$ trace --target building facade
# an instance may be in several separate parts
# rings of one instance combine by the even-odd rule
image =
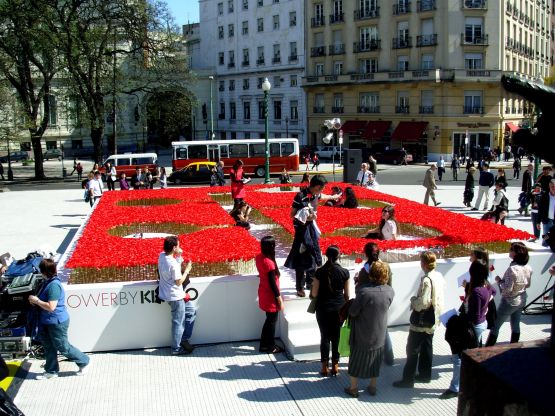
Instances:
[[[453,154],[470,154],[476,149],[503,147],[518,124],[527,124],[532,108],[522,98],[505,93],[500,82],[502,74],[517,74],[533,80],[541,80],[548,75],[550,63],[551,2],[540,0],[448,0],[393,1],[377,0],[306,0],[305,9],[307,32],[306,42],[307,64],[303,86],[307,94],[309,144],[320,144],[325,132],[323,121],[334,116],[342,119],[346,147],[367,147],[379,142],[396,149],[402,147],[412,152],[416,160],[438,160],[440,156],[450,161]]]
[[[215,67],[212,104],[217,120],[213,135],[219,139],[243,139],[264,137],[265,110],[262,83],[266,77],[271,84],[268,109],[270,137],[297,137],[302,144],[306,141],[305,135],[306,125],[305,94],[300,85],[304,72],[304,2],[293,0],[199,0],[201,44],[204,60],[203,67]]]

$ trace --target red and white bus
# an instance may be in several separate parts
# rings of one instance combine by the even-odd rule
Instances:
[[[182,168],[193,162],[210,161],[217,161],[222,160],[224,164],[224,171],[227,175],[236,160],[241,159],[244,163],[243,168],[246,174],[253,174],[259,177],[265,176],[265,139],[249,139],[247,140],[223,140],[201,141],[188,141],[172,142],[172,167],[174,171]],[[280,173],[282,169],[299,170],[299,147],[298,140],[294,138],[273,138],[269,140],[270,156],[270,173]]]

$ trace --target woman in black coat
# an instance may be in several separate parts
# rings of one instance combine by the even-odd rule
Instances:
[[[470,167],[467,176],[465,183],[465,187],[463,195],[463,202],[465,206],[470,207],[473,199],[474,197],[474,178],[473,176],[476,171],[475,167]]]

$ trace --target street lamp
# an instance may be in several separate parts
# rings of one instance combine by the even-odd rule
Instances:
[[[270,180],[270,172],[269,149],[269,136],[268,113],[268,108],[269,92],[271,88],[271,85],[268,79],[269,78],[265,78],[262,84],[262,89],[264,93],[264,105],[265,127],[265,178],[264,183],[267,184],[271,183]]]
[[[209,76],[210,84],[210,117],[211,121],[210,138],[213,141],[215,137],[214,133],[214,129],[213,108],[213,84],[214,76]]]
[[[332,150],[333,172],[333,177],[335,182],[335,146],[338,140],[336,136],[338,131],[341,129],[342,124],[340,118],[333,118],[335,119],[325,120],[324,123],[328,130],[328,132],[324,138],[323,137],[323,141],[326,145],[332,142]],[[335,143],[331,141],[334,137],[336,138]]]

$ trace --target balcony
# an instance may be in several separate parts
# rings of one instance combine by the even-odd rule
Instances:
[[[398,49],[411,48],[412,46],[412,39],[411,37],[408,37],[404,38],[393,38],[392,41],[392,48],[394,49]]]
[[[380,111],[380,107],[378,106],[358,106],[357,108],[357,112],[360,113],[379,113]]]
[[[417,12],[423,12],[436,10],[436,4],[435,0],[420,0],[422,1],[417,1]]]
[[[293,62],[298,61],[298,57],[295,53],[295,55],[291,55],[288,57],[288,61],[291,62]]]
[[[249,60],[245,60],[241,62],[242,67],[244,67],[249,66],[250,64]]]
[[[471,70],[467,70],[466,73],[467,77],[489,77],[491,76],[491,72],[489,70],[477,69],[473,69]]]
[[[430,76],[430,71],[428,70],[415,70],[417,71],[412,71],[412,77],[415,78],[425,78]]]
[[[374,8],[376,9],[363,9],[355,10],[354,15],[354,19],[355,21],[359,20],[363,20],[377,18],[379,17],[379,7]]]
[[[340,55],[345,53],[345,45],[343,44],[333,44],[335,45],[330,45],[328,49],[328,53],[330,56],[335,55]]]
[[[344,13],[338,13],[330,15],[329,16],[329,20],[330,24],[341,23],[339,22],[344,22]]]
[[[353,52],[356,53],[366,52],[373,51],[381,49],[381,40],[379,39],[373,39],[368,41],[362,42],[355,42],[353,45]]]
[[[434,112],[434,107],[432,106],[419,106],[419,114],[433,114]]]
[[[235,64],[234,62],[230,62],[229,64],[228,62],[228,68],[235,68]]]
[[[374,73],[359,73],[355,74],[351,74],[350,76],[350,80],[353,81],[372,80],[374,79]]]
[[[506,13],[510,15],[511,15],[513,10],[513,6],[510,1],[507,1],[506,9]],[[467,1],[463,2],[463,6],[464,8],[464,3]]]
[[[391,79],[400,79],[405,77],[405,71],[401,70],[402,71],[396,71],[388,72],[388,78]]]
[[[417,42],[416,45],[417,47],[436,46],[437,44],[437,34],[432,34],[430,35],[420,35],[416,37]]]
[[[487,10],[487,0],[462,0],[462,8],[465,9],[476,9]],[[507,12],[513,12],[512,11],[512,6],[508,1],[507,6]],[[509,7],[511,10],[509,11]]]
[[[410,9],[411,3],[407,1],[399,1],[399,3],[393,5],[393,15],[401,15],[410,13]]]
[[[319,76],[307,76],[306,79],[307,83],[315,83],[319,81]]]
[[[311,50],[311,57],[327,56],[326,55],[326,53],[325,46],[321,46],[317,47],[312,47]]]
[[[243,120],[243,124],[250,124],[251,120],[246,118],[244,119]]]
[[[485,34],[481,36],[467,36],[466,37],[464,33],[462,34],[461,35],[461,45],[477,45],[488,46],[488,36],[489,35]]]
[[[463,114],[484,114],[484,107],[472,106],[464,106],[463,109]]]
[[[279,56],[274,56],[272,60],[273,65],[274,64],[278,64],[281,63],[281,57]]]
[[[324,81],[329,82],[336,82],[338,79],[338,75],[327,75],[325,76],[324,77]]]
[[[258,65],[264,65],[265,61],[265,59],[263,58],[259,58],[259,60],[258,58],[256,62],[257,64]]]
[[[395,112],[399,114],[409,114],[409,106],[396,106],[395,108]]]
[[[332,113],[337,114],[342,114],[344,111],[344,107],[342,106],[335,106],[337,107],[332,107]]]
[[[323,106],[317,106],[313,107],[313,113],[317,114],[321,114],[325,113],[325,107]]]
[[[311,18],[311,27],[320,27],[325,25],[325,17],[323,16],[317,16],[319,17],[315,17]]]

